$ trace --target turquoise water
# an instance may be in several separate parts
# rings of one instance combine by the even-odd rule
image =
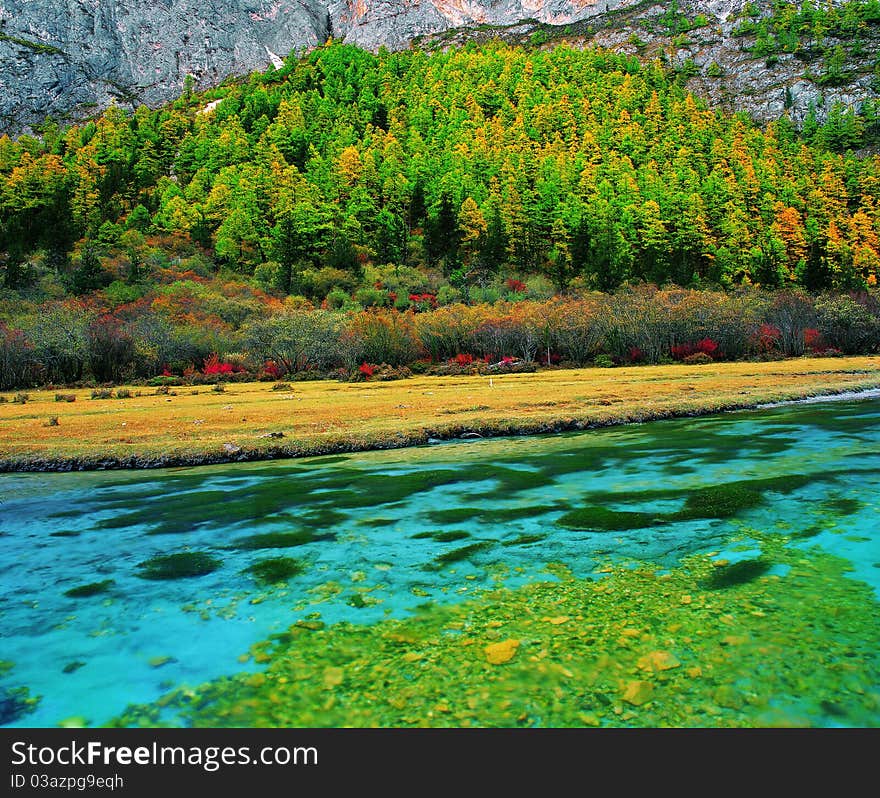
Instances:
[[[695,552],[736,563],[761,557],[761,542],[748,538],[748,528],[789,536],[791,548],[820,549],[848,560],[850,578],[869,584],[880,600],[880,537],[877,527],[880,481],[880,403],[875,400],[786,407],[553,436],[456,442],[412,449],[267,463],[149,471],[0,475],[0,726],[53,726],[72,717],[76,723],[105,724],[131,704],[149,704],[170,690],[261,666],[241,659],[251,645],[302,621],[373,623],[409,615],[422,606],[460,602],[489,588],[553,579],[547,565],[562,562],[576,577],[602,579],[608,563],[650,562],[668,570]],[[215,571],[172,579],[149,579],[142,564],[154,557],[186,552],[204,553],[215,559]],[[294,559],[298,572],[282,583],[265,584],[249,569],[261,560]],[[704,490],[718,485],[735,486],[733,504]],[[774,564],[768,572],[785,579],[788,567]],[[102,585],[78,596],[65,593],[87,585]]]

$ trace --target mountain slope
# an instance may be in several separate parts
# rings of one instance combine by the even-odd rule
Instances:
[[[809,118],[812,108],[821,122],[835,102],[855,108],[876,97],[880,7],[875,0],[849,0],[833,12],[804,3],[746,2],[742,0],[683,0],[671,3],[640,0],[343,0],[329,4],[324,0],[218,0],[208,6],[189,0],[69,0],[62,5],[52,0],[0,0],[0,132],[14,133],[41,123],[46,116],[84,118],[113,100],[134,107],[141,103],[154,107],[179,95],[189,76],[197,87],[216,85],[226,77],[280,64],[290,51],[308,49],[332,36],[371,50],[408,48],[413,42],[431,47],[495,37],[534,44],[565,39],[577,45],[592,43],[645,58],[660,57],[685,72],[689,87],[725,110],[744,110],[763,123],[786,113],[799,125]]]

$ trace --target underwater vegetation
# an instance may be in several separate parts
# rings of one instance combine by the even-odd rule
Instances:
[[[253,550],[272,548],[289,548],[304,545],[318,541],[325,541],[334,539],[333,534],[317,535],[311,530],[307,531],[262,533],[237,539],[229,547],[230,549]]]
[[[213,572],[222,565],[222,561],[204,552],[182,552],[173,554],[157,556],[138,564],[140,571],[137,575],[144,579],[155,580],[169,580],[201,576]]]
[[[106,593],[114,583],[113,579],[108,579],[97,582],[81,585],[65,591],[63,595],[74,598],[80,598],[89,597]]]
[[[252,575],[259,584],[270,585],[286,581],[292,577],[302,573],[304,567],[302,563],[294,558],[284,557],[279,557],[261,560],[249,566],[246,571]]]
[[[467,559],[478,553],[489,549],[493,547],[494,543],[490,541],[482,541],[445,552],[437,556],[434,560],[433,566],[426,566],[427,568],[436,567],[441,567]]]
[[[615,510],[599,504],[594,504],[568,511],[557,520],[557,525],[576,530],[605,531],[623,531],[641,529],[663,524],[701,519],[726,519],[760,506],[766,502],[765,492],[789,493],[809,483],[812,477],[795,474],[762,479],[745,480],[697,488],[686,492],[683,507],[679,511],[648,513],[635,511]],[[634,503],[659,499],[680,499],[683,492],[671,489],[657,489],[625,493],[590,493],[589,499],[609,503]]]
[[[22,718],[34,710],[40,699],[31,697],[28,688],[24,687],[0,688],[0,726],[6,725]]]
[[[533,727],[590,726],[703,727],[837,725],[880,726],[880,656],[876,644],[880,605],[867,585],[846,577],[847,562],[827,554],[787,549],[779,536],[761,536],[762,557],[727,566],[704,555],[687,556],[680,566],[663,573],[647,563],[607,568],[608,576],[599,580],[575,578],[561,565],[547,567],[550,580],[488,591],[462,604],[426,606],[412,618],[383,620],[373,625],[297,623],[282,635],[253,646],[250,653],[264,667],[169,694],[156,704],[130,707],[112,725],[277,726],[482,726]],[[767,572],[772,563],[788,568],[784,577]]]
[[[414,539],[432,539],[438,542],[452,542],[470,537],[470,533],[463,530],[452,530],[450,531],[428,531],[417,533],[411,536]]]
[[[722,589],[744,584],[756,579],[769,571],[773,564],[765,559],[757,558],[743,560],[718,566],[715,570],[711,572],[705,583],[709,589]]]
[[[760,505],[765,500],[762,493],[750,487],[734,483],[708,487],[693,492],[688,495],[683,509],[675,515],[676,519],[687,520],[698,518],[727,518],[735,515],[741,511],[751,509]]]
[[[547,535],[543,534],[522,534],[513,539],[500,542],[504,546],[512,546],[527,545],[540,542],[547,539]]]
[[[616,511],[603,507],[592,506],[573,510],[560,517],[558,524],[571,529],[582,530],[617,531],[636,529],[640,529],[663,522],[655,515],[639,512]]]

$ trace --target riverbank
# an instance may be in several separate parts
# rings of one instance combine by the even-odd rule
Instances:
[[[835,358],[802,358],[783,361],[554,370],[497,376],[420,377],[392,382],[297,382],[288,390],[273,390],[272,383],[236,383],[219,392],[206,387],[179,387],[163,393],[151,388],[131,388],[129,398],[93,398],[89,389],[65,391],[74,401],[57,401],[55,391],[31,391],[25,404],[13,403],[13,392],[0,407],[0,471],[57,471],[184,466],[286,458],[419,445],[442,440],[560,432],[667,418],[697,416],[791,400],[880,389],[880,356]]]

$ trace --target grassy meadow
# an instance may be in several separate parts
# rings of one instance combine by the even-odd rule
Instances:
[[[7,392],[0,406],[0,466],[8,470],[167,465],[290,456],[418,444],[436,438],[534,433],[742,408],[766,402],[880,387],[880,356],[834,358],[804,358],[785,361],[556,370],[495,376],[419,377],[399,381],[348,383],[321,381],[291,383],[291,389],[274,390],[271,382],[229,383],[221,393],[208,386],[171,388],[167,395],[149,387],[130,387],[130,398],[90,398],[92,390],[30,390],[24,403],[14,402],[15,392]],[[75,395],[75,401],[58,401],[55,394]]]

